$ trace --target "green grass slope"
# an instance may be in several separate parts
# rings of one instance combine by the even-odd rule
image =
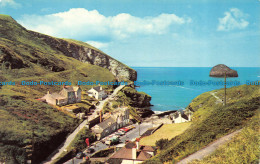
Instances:
[[[109,70],[93,65],[83,63],[73,58],[66,56],[59,51],[53,49],[42,40],[33,35],[9,16],[4,15],[0,15],[0,82],[7,82],[12,81],[16,83],[14,86],[8,85],[0,86],[0,161],[5,160],[14,163],[24,163],[26,155],[25,149],[23,147],[32,143],[32,135],[34,135],[34,147],[33,157],[36,163],[44,159],[65,139],[66,135],[74,129],[78,123],[78,121],[54,108],[35,99],[44,96],[47,91],[53,92],[62,90],[62,86],[25,86],[21,85],[21,81],[52,81],[63,82],[70,81],[73,85],[77,85],[77,81],[115,81],[116,79]],[[81,88],[85,90],[91,87],[86,85]],[[34,134],[32,132],[34,129]]]
[[[260,122],[260,111],[258,111],[256,115],[251,118],[241,132],[236,137],[226,144],[221,146],[220,148],[215,151],[212,155],[208,156],[202,160],[200,161],[196,161],[190,163],[192,164],[219,164],[219,162],[226,164],[244,164],[248,163],[253,164],[257,164],[259,163],[260,155],[259,141],[260,135],[259,136]]]
[[[163,163],[168,162],[173,163],[197,151],[205,146],[211,142],[237,129],[244,127],[246,123],[251,117],[255,115],[256,111],[259,110],[260,102],[260,97],[259,86],[249,86],[243,85],[241,86],[234,87],[227,89],[227,105],[223,107],[222,103],[218,103],[217,99],[210,93],[213,93],[220,98],[222,98],[224,93],[224,89],[204,93],[196,98],[190,103],[189,108],[195,111],[193,118],[192,125],[185,132],[178,136],[170,140],[166,147],[161,150],[159,154],[144,163]]]

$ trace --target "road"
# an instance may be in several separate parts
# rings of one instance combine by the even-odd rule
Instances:
[[[120,137],[120,141],[121,143],[125,143],[126,140],[132,140],[139,137],[139,126],[138,124],[134,124],[134,125],[136,128],[130,131],[124,135]],[[153,127],[154,126],[150,123],[143,123],[141,124],[140,125],[140,135],[141,135],[147,131],[148,129]],[[95,152],[100,150],[108,148],[108,146],[98,141],[96,145],[97,146],[92,146],[93,149],[94,147]],[[76,158],[72,159],[66,162],[65,164],[80,164],[82,161],[82,159],[79,159]],[[92,155],[91,154],[87,154],[85,149],[84,153],[88,156]]]
[[[194,160],[200,160],[207,156],[211,154],[220,146],[231,140],[234,136],[240,132],[241,132],[241,128],[240,130],[238,130],[219,139],[210,144],[206,147],[192,154],[178,162],[177,164],[188,164],[188,163],[193,161]]]
[[[99,116],[98,115],[97,113],[99,113],[103,108],[104,103],[110,100],[115,96],[117,95],[118,91],[120,91],[123,87],[124,89],[124,85],[121,85],[115,89],[112,94],[108,96],[105,100],[101,101],[100,102],[98,106],[96,108],[95,112],[90,115],[87,120],[84,120],[74,131],[74,132],[69,135],[63,144],[60,145],[48,158],[44,161],[41,163],[48,164],[49,164],[60,156],[64,151],[69,146],[80,130],[84,128],[90,120],[94,119]]]

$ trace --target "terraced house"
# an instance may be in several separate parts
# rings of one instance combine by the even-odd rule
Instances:
[[[118,109],[118,110],[110,114],[110,116],[106,119],[100,123],[91,128],[91,129],[95,134],[96,135],[98,140],[99,140],[104,137],[110,134],[120,128],[125,126],[129,124],[129,109],[125,108],[121,108],[123,109]]]

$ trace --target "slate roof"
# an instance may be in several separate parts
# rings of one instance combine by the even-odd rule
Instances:
[[[92,88],[98,92],[99,92],[103,89],[102,88],[101,86],[97,86]]]
[[[95,126],[91,129],[96,133],[101,133],[104,129],[106,129],[114,123],[116,122],[114,118],[113,117],[109,117],[109,118],[96,125],[97,127],[98,125],[101,129],[98,129],[94,128]],[[101,130],[102,128],[103,130]]]
[[[72,86],[64,86],[64,89],[68,92],[75,92],[80,88],[78,87],[73,86],[75,87]]]
[[[126,159],[133,160],[132,155],[132,148],[136,147],[136,144],[133,142],[129,142],[125,145],[126,146],[122,148],[111,157],[109,158],[112,159]],[[153,156],[145,151],[148,151],[154,152],[156,150],[150,146],[147,146],[141,145],[139,150],[137,150],[137,153],[136,160],[143,161],[144,161],[152,157]]]
[[[188,120],[188,116],[185,114],[181,114],[181,117],[187,120]]]
[[[155,148],[151,146],[146,146],[142,145],[140,148],[140,150],[148,151],[153,152],[151,151],[155,151]]]

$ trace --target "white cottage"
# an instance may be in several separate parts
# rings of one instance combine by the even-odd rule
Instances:
[[[63,86],[63,88],[58,94],[57,92],[51,93],[48,90],[47,94],[43,97],[39,99],[43,101],[44,101],[49,104],[54,105],[65,105],[74,103],[81,102],[81,88],[77,86]]]
[[[178,111],[174,113],[173,116],[173,122],[176,123],[181,123],[191,121],[191,114],[188,114],[188,117],[187,115],[182,112],[184,111]]]
[[[98,100],[102,100],[107,97],[107,93],[106,92],[102,87],[103,86],[95,86],[97,87],[93,87],[89,90],[87,91],[89,92],[87,92],[89,96],[94,97]]]

